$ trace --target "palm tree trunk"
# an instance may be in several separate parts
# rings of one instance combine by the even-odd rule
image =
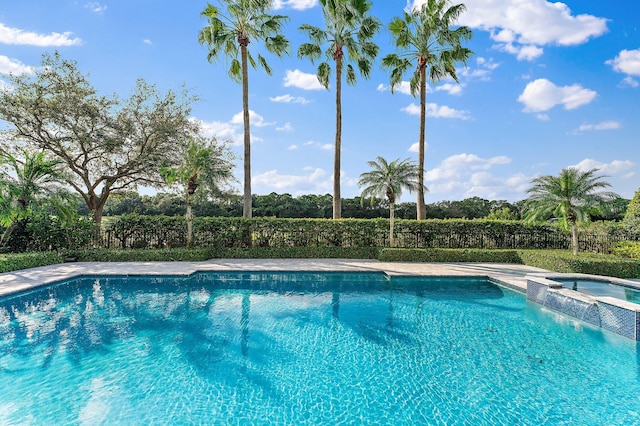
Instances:
[[[252,218],[252,203],[251,180],[251,159],[250,122],[248,96],[248,70],[247,47],[245,44],[241,44],[242,80],[242,98],[243,110],[244,132],[244,157],[243,161],[244,167],[244,181],[243,204],[243,218]]]
[[[193,217],[191,201],[191,196],[187,193],[186,208],[186,212],[185,217],[187,224],[187,242],[186,240],[187,247],[192,247],[193,223]]]
[[[395,204],[394,202],[390,202],[390,229],[389,233],[390,247],[394,247],[395,246],[394,235],[394,224],[395,208]]]
[[[577,256],[578,254],[579,243],[578,238],[578,227],[576,223],[572,223],[571,227],[572,237],[572,251],[574,256]]]
[[[341,219],[341,194],[340,181],[341,159],[341,131],[342,125],[341,102],[341,86],[342,64],[342,57],[336,57],[336,127],[335,140],[334,163],[334,181],[333,190],[334,194],[333,199],[333,219]]]
[[[425,191],[424,186],[425,150],[426,104],[426,66],[421,66],[420,73],[420,123],[419,146],[419,153],[418,166],[419,170],[418,177],[417,204],[417,220],[424,220],[426,217],[426,209],[424,195]]]

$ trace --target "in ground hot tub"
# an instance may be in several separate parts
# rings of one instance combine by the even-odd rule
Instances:
[[[571,316],[635,340],[640,340],[640,283],[628,280],[583,274],[566,274],[544,273],[527,275],[527,299],[533,301],[551,309]]]

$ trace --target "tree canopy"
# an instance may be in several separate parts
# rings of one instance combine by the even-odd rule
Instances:
[[[176,162],[175,146],[187,133],[195,131],[189,120],[190,104],[196,99],[184,91],[179,97],[172,90],[163,94],[142,79],[138,80],[130,97],[122,100],[116,96],[100,96],[87,79],[78,69],[76,62],[64,59],[56,53],[43,55],[42,64],[34,73],[10,77],[10,89],[0,91],[0,118],[12,125],[5,135],[5,139],[32,149],[45,151],[49,157],[62,161],[65,166],[65,182],[80,194],[92,214],[95,223],[100,225],[104,204],[111,193],[127,189],[136,189],[138,185],[155,186],[162,185],[163,181],[158,172],[159,167]]]
[[[531,180],[532,186],[527,192],[531,195],[527,200],[526,215],[525,220],[529,222],[541,221],[556,217],[564,227],[571,230],[573,254],[578,255],[578,223],[590,222],[590,214],[595,211],[601,211],[606,210],[606,203],[618,198],[617,194],[604,190],[610,187],[609,183],[604,180],[605,176],[597,176],[598,169],[593,169],[586,171],[582,171],[576,168],[569,167],[561,170],[558,176],[545,175]]]
[[[627,208],[626,212],[624,216],[623,222],[626,227],[634,229],[640,229],[640,188],[635,193],[632,199]]]

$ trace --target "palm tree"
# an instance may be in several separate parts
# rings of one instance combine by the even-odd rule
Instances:
[[[372,203],[376,197],[380,198],[385,197],[389,200],[390,216],[390,230],[389,234],[390,246],[394,247],[394,213],[396,200],[400,198],[403,189],[407,189],[410,191],[418,190],[418,183],[419,169],[415,163],[410,159],[401,160],[397,159],[389,163],[383,158],[379,156],[376,161],[369,161],[368,165],[373,169],[360,175],[359,186],[366,186],[362,192],[361,197],[361,201],[367,198],[371,198]]]
[[[346,63],[346,83],[350,85],[355,85],[357,79],[355,70],[351,62],[355,62],[361,75],[365,78],[369,78],[372,64],[378,53],[379,47],[371,41],[381,25],[377,18],[368,15],[372,3],[365,0],[320,0],[325,21],[326,29],[305,24],[299,28],[308,35],[310,42],[302,44],[298,49],[298,58],[308,57],[314,63],[322,57],[323,46],[328,45],[325,51],[326,59],[319,64],[317,70],[317,79],[328,90],[331,73],[331,67],[328,61],[335,61],[336,118],[334,162],[333,180],[333,219],[341,219],[341,192],[340,188],[342,129],[342,105],[341,100],[343,68]],[[347,55],[346,62],[344,56],[345,48]]]
[[[51,199],[61,215],[65,215],[69,213],[61,201],[62,197],[54,186],[62,181],[64,176],[61,168],[62,160],[47,160],[44,151],[32,154],[25,149],[22,153],[24,160],[18,158],[7,152],[0,153],[0,224],[7,227],[1,238],[0,242],[6,243],[17,224],[29,217],[37,206],[47,198]]]
[[[410,81],[410,89],[413,96],[420,94],[420,111],[419,154],[418,166],[421,171],[419,175],[419,189],[417,193],[417,220],[424,220],[426,215],[424,192],[426,97],[427,80],[435,83],[449,76],[458,83],[455,62],[466,62],[473,52],[461,45],[462,41],[471,39],[472,31],[464,25],[454,29],[450,28],[466,8],[463,4],[449,6],[449,0],[429,0],[419,9],[415,8],[410,11],[405,11],[403,18],[396,17],[389,23],[389,28],[395,41],[396,48],[402,52],[387,55],[382,60],[382,67],[390,70],[390,82],[392,94],[397,85],[401,83],[403,75],[412,67],[413,71]]]
[[[218,143],[214,138],[208,139],[197,137],[190,137],[184,148],[183,163],[177,167],[160,169],[167,183],[178,183],[186,190],[186,212],[185,216],[187,223],[187,246],[192,246],[193,226],[192,200],[198,189],[202,187],[201,193],[205,193],[209,197],[219,197],[223,192],[223,186],[233,179],[233,155],[226,145]]]
[[[248,98],[248,65],[256,68],[258,64],[271,76],[272,71],[262,54],[257,54],[257,61],[249,51],[248,47],[251,42],[262,41],[268,51],[275,54],[279,57],[289,52],[289,41],[280,33],[284,24],[289,19],[285,16],[268,14],[267,10],[271,5],[271,0],[219,0],[226,5],[228,16],[221,14],[217,8],[209,3],[201,15],[207,18],[208,25],[199,31],[199,42],[209,47],[208,60],[213,63],[221,54],[231,59],[228,74],[233,80],[242,84],[242,95],[244,130],[244,159],[243,218],[252,218],[251,168],[250,139],[250,122]]]
[[[619,196],[615,193],[599,190],[611,187],[610,184],[603,180],[607,176],[596,176],[598,169],[593,169],[586,171],[582,171],[576,168],[570,167],[561,170],[558,176],[547,175],[532,179],[533,186],[526,191],[531,196],[526,200],[525,213],[525,221],[529,223],[546,220],[552,217],[559,219],[564,228],[571,230],[572,238],[572,250],[574,255],[578,255],[578,224],[590,221],[590,212],[599,212],[606,208],[605,204]]]

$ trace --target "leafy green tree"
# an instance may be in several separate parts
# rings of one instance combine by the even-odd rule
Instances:
[[[623,221],[626,212],[631,200],[619,197],[608,203],[607,209],[602,211],[595,211],[590,213],[591,221],[600,221],[604,222],[609,221],[614,221],[618,222]]]
[[[525,213],[525,222],[529,223],[547,220],[553,217],[557,218],[565,229],[570,229],[572,236],[572,251],[574,255],[578,255],[578,224],[590,222],[590,213],[594,211],[601,211],[607,208],[606,204],[619,196],[615,193],[602,190],[610,187],[609,183],[604,180],[605,176],[597,176],[598,169],[593,169],[586,171],[582,171],[576,168],[570,167],[561,170],[558,176],[545,175],[531,180],[533,186],[526,191],[530,195],[527,201]]]
[[[131,96],[123,101],[115,96],[109,97],[99,96],[83,74],[79,72],[75,61],[64,60],[57,54],[43,56],[42,66],[33,73],[10,77],[11,90],[0,90],[0,118],[10,124],[9,138],[32,149],[45,151],[47,155],[62,161],[65,166],[65,180],[83,199],[92,214],[98,233],[104,206],[110,194],[123,190],[136,189],[138,185],[159,186],[165,184],[158,172],[160,166],[169,165],[176,161],[175,145],[192,126],[189,121],[191,97],[185,92],[181,100],[171,90],[163,95],[143,80],[138,80]]]
[[[329,61],[335,61],[336,120],[333,181],[333,219],[341,219],[341,189],[340,185],[341,171],[342,119],[342,90],[343,68],[346,64],[346,82],[350,85],[355,85],[357,80],[356,72],[351,62],[355,62],[360,73],[365,78],[369,78],[372,64],[378,54],[379,48],[372,40],[381,25],[378,19],[369,15],[372,2],[365,0],[320,0],[325,22],[325,29],[306,24],[299,28],[309,37],[310,43],[303,43],[298,49],[298,58],[309,58],[313,64],[323,56],[323,46],[327,46],[324,52],[325,60],[319,63],[317,70],[317,79],[328,90],[332,70]],[[346,49],[347,56],[345,60],[344,54]]]
[[[417,217],[420,221],[426,217],[424,194],[425,134],[427,80],[436,83],[445,78],[449,77],[458,82],[455,66],[456,62],[466,62],[473,52],[462,46],[462,41],[471,39],[472,31],[466,26],[451,28],[465,9],[464,3],[450,6],[450,0],[427,0],[421,7],[404,12],[403,17],[395,17],[389,25],[398,53],[389,54],[382,59],[382,67],[390,70],[390,83],[392,93],[404,76],[411,69],[410,88],[413,97],[420,93],[420,109],[419,156],[418,165],[420,169],[417,205]]]
[[[192,199],[200,188],[200,194],[209,199],[220,199],[226,190],[225,186],[233,179],[232,171],[234,166],[233,162],[234,158],[233,154],[226,143],[222,143],[213,138],[205,138],[190,136],[182,148],[183,162],[177,166],[164,168],[160,170],[168,184],[179,184],[186,194],[186,211],[185,216],[187,223],[187,246],[191,247],[193,234],[193,224]]]
[[[486,219],[491,220],[517,220],[517,214],[513,211],[507,207],[500,207],[502,208],[493,209],[486,217]]]
[[[394,247],[394,222],[395,206],[396,200],[401,196],[403,188],[411,191],[418,190],[418,180],[419,171],[416,165],[409,159],[402,160],[398,159],[394,160],[390,163],[382,157],[377,157],[377,161],[369,161],[368,164],[372,170],[361,174],[359,181],[359,186],[364,188],[361,194],[362,201],[366,198],[370,198],[372,202],[377,198],[386,197],[389,202],[390,234],[389,232],[390,247]]]
[[[628,228],[635,229],[640,229],[640,188],[635,193],[627,208],[623,221],[623,225]]]
[[[22,154],[22,159],[7,152],[0,152],[0,223],[7,228],[0,239],[0,245],[5,245],[13,233],[20,227],[24,227],[28,218],[46,202],[56,207],[59,215],[67,218],[70,214],[70,210],[66,202],[65,193],[61,190],[60,185],[64,177],[61,166],[63,162],[57,159],[51,160],[47,159],[44,151],[34,153],[24,150]]]
[[[272,72],[264,57],[259,53],[256,60],[247,48],[251,42],[263,42],[268,51],[280,57],[289,51],[289,41],[281,34],[282,28],[288,18],[281,15],[272,15],[266,12],[271,5],[271,0],[220,0],[221,4],[225,5],[228,15],[221,14],[217,7],[209,4],[201,14],[207,19],[208,25],[199,31],[199,42],[209,48],[208,59],[212,63],[220,56],[231,58],[228,74],[233,80],[242,84],[242,96],[244,131],[244,154],[243,217],[248,218],[252,217],[251,171],[250,112],[248,100],[249,94],[249,83],[248,68],[249,64],[256,69],[258,63],[270,76]]]

